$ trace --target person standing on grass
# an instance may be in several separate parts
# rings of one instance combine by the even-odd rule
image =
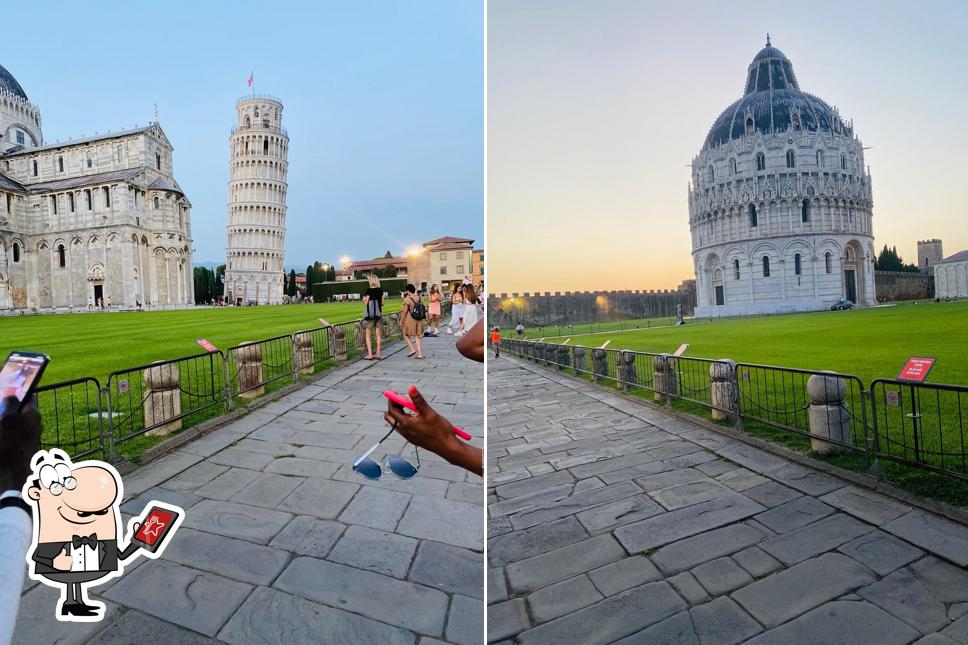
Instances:
[[[429,294],[428,317],[428,323],[431,335],[435,337],[439,335],[439,327],[441,316],[441,307],[442,295],[437,284],[435,283],[431,285]]]
[[[463,305],[463,297],[460,283],[455,283],[451,296],[452,308],[452,315],[451,320],[447,327],[448,334],[454,333],[452,328],[456,326],[459,333],[462,327]]]
[[[403,339],[409,350],[408,356],[419,360],[423,359],[422,353],[421,340],[426,312],[426,308],[420,299],[413,284],[408,284],[404,293],[403,309],[401,314],[403,323]]]
[[[458,335],[462,335],[476,324],[480,318],[480,313],[479,301],[474,286],[468,283],[463,285],[462,289],[464,305],[462,309],[462,316]]]
[[[372,274],[368,276],[369,287],[365,292],[363,297],[364,311],[365,342],[368,354],[363,359],[368,360],[381,360],[381,354],[382,334],[381,325],[384,294],[377,276]],[[374,331],[376,339],[376,354],[374,355],[372,350],[371,331]]]
[[[501,341],[501,336],[499,327],[495,326],[491,334],[491,344],[496,358],[500,357],[500,350],[499,346]]]

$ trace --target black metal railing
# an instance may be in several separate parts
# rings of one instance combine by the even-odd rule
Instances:
[[[104,409],[100,383],[94,378],[87,377],[39,387],[36,391],[36,400],[43,423],[43,432],[41,438],[41,448],[59,448],[78,458],[84,457],[103,458],[107,453],[104,428]]]
[[[500,341],[504,352],[626,392],[642,394],[664,403],[683,402],[708,409],[715,421],[731,420],[738,428],[750,431],[758,427],[778,429],[809,439],[811,451],[822,454],[841,449],[864,455],[873,473],[880,473],[878,459],[886,459],[968,480],[968,436],[968,386],[912,383],[893,379],[875,379],[868,390],[860,377],[850,374],[691,357],[606,348],[595,348],[511,338]]]
[[[966,448],[965,425],[968,420],[968,387],[962,386],[926,383],[914,383],[892,379],[877,379],[871,383],[870,397],[874,429],[880,457],[907,464],[968,479],[968,452]]]

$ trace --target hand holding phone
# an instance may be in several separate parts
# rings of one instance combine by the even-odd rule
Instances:
[[[166,542],[180,523],[183,515],[174,508],[161,505],[155,501],[151,506],[133,537],[131,542],[154,554],[164,547]]]
[[[392,390],[385,390],[383,393],[387,399],[413,412],[418,412],[412,401],[408,398],[403,397]],[[455,434],[462,439],[466,441],[470,441],[472,436],[456,426],[452,426]]]
[[[22,409],[23,405],[32,395],[50,359],[43,354],[19,351],[14,351],[9,356],[0,370],[0,417],[7,412],[5,408],[11,397],[17,401],[19,406],[18,410]]]

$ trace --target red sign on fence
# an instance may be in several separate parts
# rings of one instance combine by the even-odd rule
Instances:
[[[216,352],[219,350],[211,343],[205,339],[197,339],[196,343],[206,351],[210,353]]]
[[[905,365],[900,372],[897,378],[901,380],[920,383],[924,382],[936,359],[931,357],[910,357]]]

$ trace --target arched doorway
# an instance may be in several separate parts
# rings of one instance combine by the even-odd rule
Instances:
[[[710,254],[705,261],[705,272],[708,277],[708,283],[707,300],[710,304],[714,304],[720,306],[725,304],[725,299],[723,279],[723,272],[718,254]]]
[[[843,297],[855,304],[861,304],[866,291],[865,286],[864,255],[860,244],[853,239],[845,246],[843,266]]]

